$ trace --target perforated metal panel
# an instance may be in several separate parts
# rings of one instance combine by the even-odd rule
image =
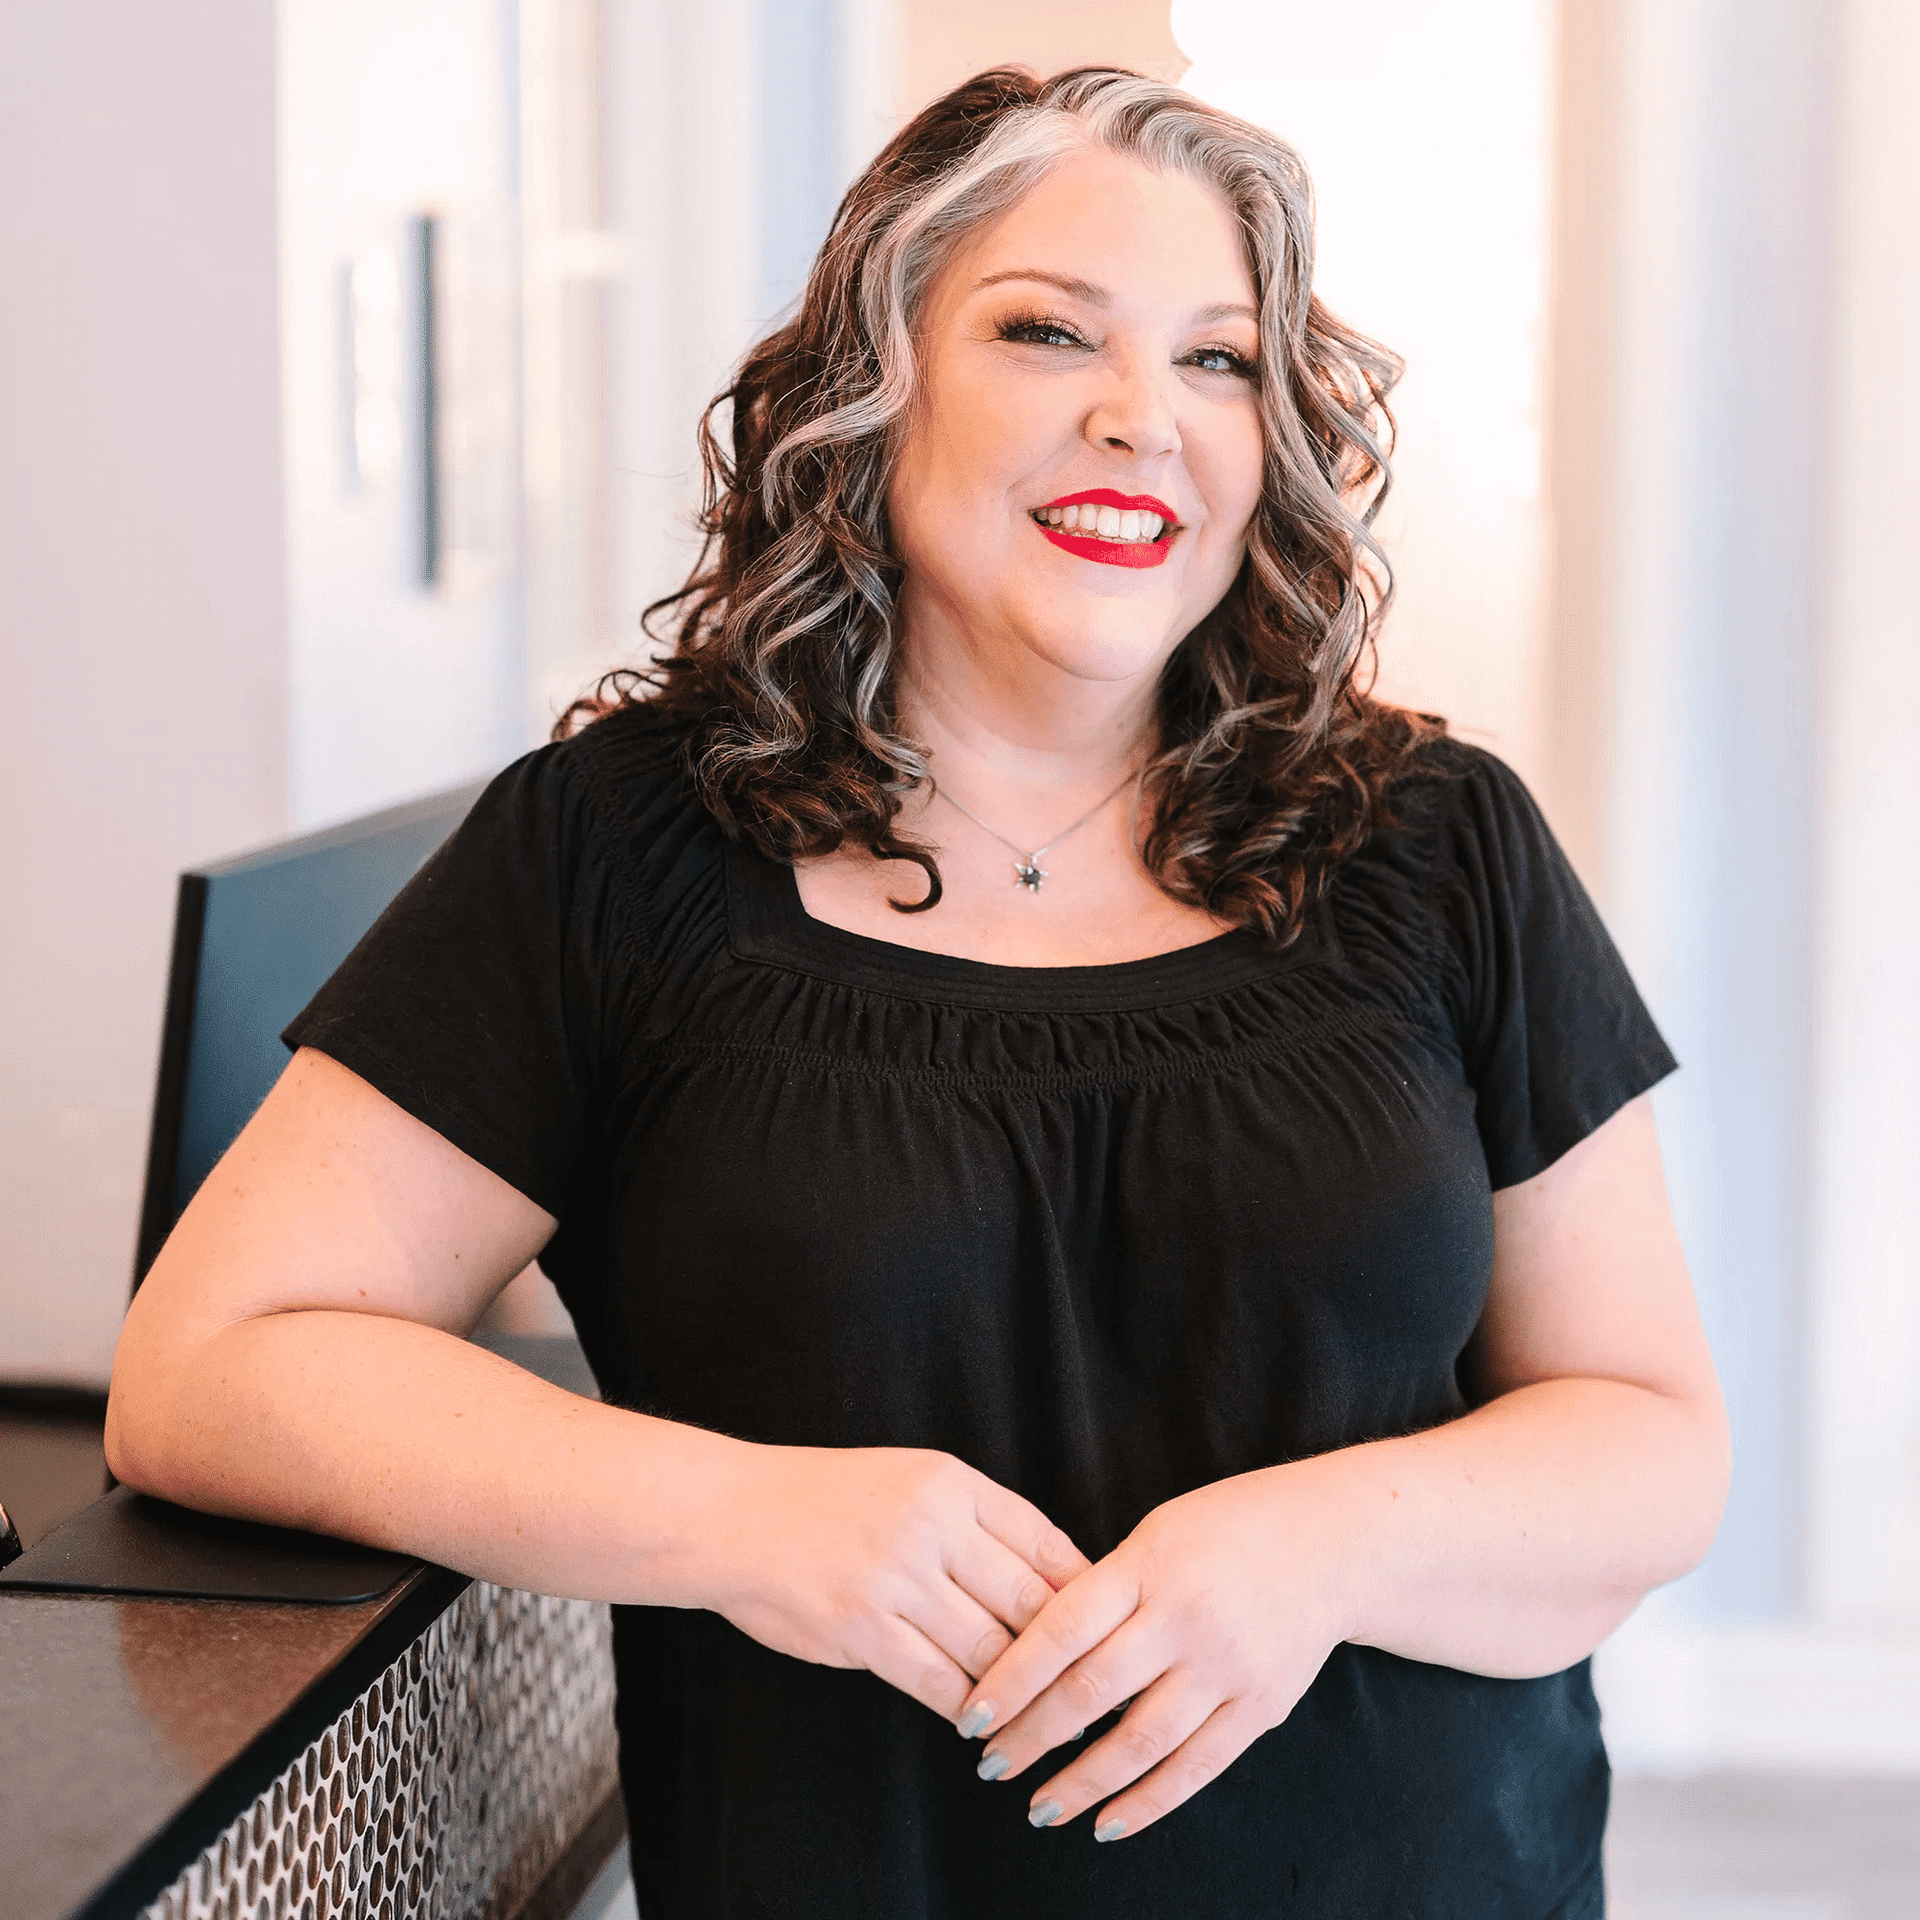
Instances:
[[[145,1911],[142,1920],[467,1920],[514,1913],[616,1780],[610,1621],[607,1608],[474,1584]]]

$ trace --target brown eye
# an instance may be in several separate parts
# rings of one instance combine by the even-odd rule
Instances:
[[[1052,347],[1081,347],[1086,343],[1069,328],[1062,324],[1051,320],[1029,319],[1005,323],[999,330],[999,338],[1008,341]]]

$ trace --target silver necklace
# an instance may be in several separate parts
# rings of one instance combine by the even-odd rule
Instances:
[[[1071,825],[1054,835],[1045,843],[1028,851],[998,832],[929,776],[933,792],[1016,855],[1015,867],[1016,883],[1036,894],[1049,874],[1038,864],[1041,857],[1089,822],[1144,773],[1144,765],[1125,778],[1106,796]]]

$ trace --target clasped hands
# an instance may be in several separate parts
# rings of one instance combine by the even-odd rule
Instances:
[[[949,1455],[914,1449],[755,1448],[736,1517],[747,1538],[705,1603],[766,1646],[815,1663],[867,1669],[985,1742],[978,1770],[985,1781],[1013,1780],[1119,1707],[1119,1719],[1030,1792],[1029,1819],[1036,1826],[1060,1825],[1097,1806],[1096,1840],[1137,1833],[1194,1794],[1292,1710],[1334,1646],[1350,1636],[1351,1531],[1309,1462],[1250,1473],[1196,1489],[1151,1511],[1125,1541],[1094,1565],[1032,1504]]]

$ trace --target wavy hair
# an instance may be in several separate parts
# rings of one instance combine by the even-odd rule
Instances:
[[[887,485],[916,394],[915,330],[934,278],[967,235],[1017,202],[1066,157],[1102,149],[1211,185],[1241,229],[1259,307],[1258,399],[1265,477],[1242,568],[1225,598],[1172,652],[1158,687],[1157,739],[1145,773],[1144,863],[1166,894],[1285,944],[1337,865],[1389,818],[1387,785],[1439,722],[1375,701],[1360,676],[1391,591],[1391,572],[1370,528],[1390,482],[1392,354],[1334,318],[1313,294],[1313,196],[1303,164],[1284,142],[1169,85],[1116,69],[1080,69],[1045,80],[1008,67],[977,75],[921,112],[871,163],[843,199],[792,319],[754,346],[701,421],[703,553],[687,585],[647,610],[645,630],[673,650],[650,667],[618,669],[559,720],[556,738],[621,707],[644,703],[679,722],[697,790],[722,827],[782,863],[856,844],[924,867],[931,883],[922,911],[940,895],[933,851],[894,832],[903,801],[929,776],[924,751],[898,727],[896,594],[902,577],[887,528]]]

